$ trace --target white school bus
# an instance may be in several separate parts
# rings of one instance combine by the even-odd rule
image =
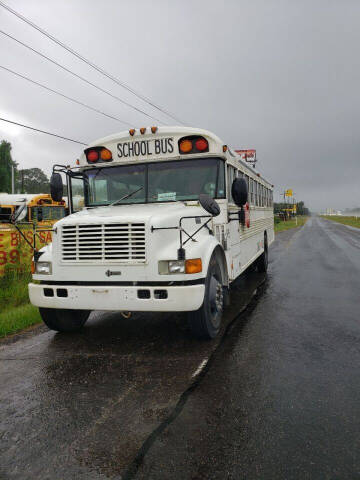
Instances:
[[[213,133],[202,129],[182,127],[148,127],[124,132],[97,140],[84,150],[75,168],[56,166],[50,182],[54,201],[62,196],[61,172],[67,176],[70,215],[53,225],[53,243],[37,252],[34,258],[34,283],[29,284],[30,302],[39,307],[41,316],[48,327],[58,331],[73,331],[83,326],[92,310],[117,310],[123,312],[155,311],[186,312],[192,332],[197,337],[214,338],[219,331],[224,307],[227,303],[230,284],[253,263],[261,271],[267,271],[268,248],[274,239],[273,216],[273,187]],[[72,199],[83,197],[83,208],[78,212]]]

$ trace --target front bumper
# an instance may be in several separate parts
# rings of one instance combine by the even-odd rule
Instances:
[[[180,286],[91,286],[35,284],[29,283],[29,294],[31,303],[36,306],[46,308],[92,310],[145,311],[149,312],[158,311],[193,311],[200,308],[204,299],[205,288],[204,284]],[[148,298],[138,298],[145,294],[138,291],[147,291]]]

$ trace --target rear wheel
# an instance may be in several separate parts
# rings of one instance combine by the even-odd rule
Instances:
[[[209,339],[215,338],[219,331],[220,330],[224,303],[223,284],[222,279],[221,268],[214,254],[210,261],[207,276],[205,280],[205,294],[203,304],[198,311],[188,312],[188,321],[192,333],[196,338]]]
[[[49,329],[54,330],[60,332],[73,332],[81,329],[86,322],[90,314],[90,310],[82,310],[60,309],[38,308],[43,321],[47,325]]]
[[[266,272],[268,267],[268,251],[267,236],[265,232],[264,237],[264,251],[262,254],[258,259],[256,264],[258,272]]]

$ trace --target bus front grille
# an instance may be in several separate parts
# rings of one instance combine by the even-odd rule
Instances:
[[[145,236],[145,223],[114,223],[112,224],[95,224],[63,225],[62,230],[61,247],[62,253],[61,257],[63,263],[103,263],[107,264],[116,263],[145,263],[146,259]]]

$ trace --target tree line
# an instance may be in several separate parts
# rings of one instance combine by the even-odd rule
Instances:
[[[30,194],[45,193],[49,193],[49,180],[45,173],[40,168],[18,169],[18,165],[16,161],[13,160],[11,152],[12,148],[11,143],[3,139],[0,144],[0,193],[12,193],[12,169],[14,169],[14,193],[25,193]]]

